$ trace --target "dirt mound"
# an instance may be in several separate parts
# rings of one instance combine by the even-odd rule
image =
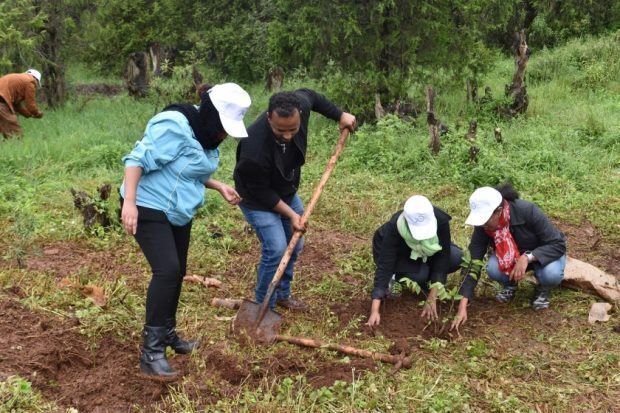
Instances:
[[[620,279],[620,250],[616,242],[607,238],[591,223],[585,219],[580,225],[576,225],[562,222],[558,223],[560,230],[566,234],[568,254],[569,255],[593,265]]]
[[[133,277],[136,282],[143,283],[145,278],[141,277],[145,271],[139,260],[127,260],[127,251],[121,254],[114,250],[95,250],[87,245],[71,242],[58,242],[43,247],[29,255],[25,262],[25,269],[54,275],[58,279],[78,273],[99,274],[107,279],[116,280],[121,275],[137,275]],[[138,255],[142,260],[142,255]]]
[[[440,322],[427,322],[420,317],[422,309],[420,302],[423,298],[414,294],[406,293],[400,296],[386,299],[382,308],[380,326],[372,330],[364,324],[350,331],[349,340],[363,339],[371,336],[382,335],[394,343],[389,353],[398,354],[403,351],[407,354],[415,351],[423,341],[435,338],[450,340],[458,338],[456,331],[449,332],[451,318],[456,312],[456,304],[450,312],[450,304],[440,303],[438,310]],[[467,323],[460,328],[460,334],[466,337],[479,337],[487,334],[491,325],[496,330],[505,328],[509,334],[520,335],[520,329],[514,329],[514,323],[524,319],[523,325],[543,331],[555,328],[562,322],[562,315],[551,309],[540,314],[529,308],[525,309],[510,305],[500,305],[492,297],[477,297],[470,303],[468,311],[469,317]],[[353,320],[360,318],[366,321],[371,303],[369,298],[361,297],[352,300],[348,303],[335,305],[330,307],[337,316],[341,326],[345,327]],[[522,342],[529,341],[528,334],[524,331]]]
[[[126,411],[128,406],[135,404],[147,407],[158,401],[163,393],[167,393],[167,386],[137,377],[137,360],[138,348],[129,344],[122,343],[111,337],[104,337],[95,349],[90,349],[86,338],[78,334],[79,326],[77,321],[60,321],[35,312],[30,311],[15,301],[4,299],[0,302],[0,312],[3,316],[0,320],[0,347],[4,349],[0,356],[0,368],[3,378],[13,375],[18,375],[32,382],[34,387],[50,400],[54,400],[62,407],[75,407],[80,411],[97,412]],[[174,358],[173,367],[183,369],[180,358]]]

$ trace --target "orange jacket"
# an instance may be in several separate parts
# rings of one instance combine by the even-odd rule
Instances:
[[[43,115],[38,108],[35,100],[37,81],[32,75],[25,73],[14,73],[0,77],[0,98],[1,96],[14,114],[16,111],[26,117],[40,117]]]

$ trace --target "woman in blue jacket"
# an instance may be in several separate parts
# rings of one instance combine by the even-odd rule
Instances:
[[[201,88],[201,106],[176,104],[167,107],[148,122],[144,135],[131,152],[122,159],[125,165],[124,181],[120,189],[123,225],[126,231],[134,236],[151,266],[152,274],[146,297],[146,320],[143,332],[143,349],[140,359],[140,370],[148,376],[173,377],[178,374],[170,367],[165,354],[166,347],[170,346],[176,353],[187,354],[198,346],[198,342],[182,340],[176,333],[176,312],[186,265],[193,216],[204,201],[205,187],[217,190],[226,201],[235,206],[241,200],[234,188],[211,178],[219,163],[219,144],[229,135],[240,139],[248,136],[242,119],[251,103],[249,95],[239,85],[228,83],[210,87],[205,85]]]

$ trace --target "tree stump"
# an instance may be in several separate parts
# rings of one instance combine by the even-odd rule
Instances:
[[[440,123],[439,119],[435,116],[434,109],[434,99],[436,95],[431,85],[426,87],[427,115],[427,123],[429,127],[430,138],[429,147],[433,155],[437,155],[440,150],[441,145],[440,142]]]
[[[479,154],[480,150],[477,146],[473,145],[471,145],[469,151],[469,161],[473,163],[477,161],[477,155]]]
[[[149,84],[149,75],[148,71],[149,67],[149,57],[147,53],[143,52],[134,52],[129,54],[129,56],[126,68],[125,75],[126,85],[130,96],[138,98],[145,97],[147,93]]]
[[[496,142],[501,143],[502,141],[502,139],[501,128],[497,127],[494,130],[494,134]]]
[[[375,95],[375,104],[374,109],[376,121],[384,117],[385,115],[385,111],[381,103],[380,96],[377,92]]]
[[[97,189],[98,193],[98,197],[92,197],[83,191],[77,191],[71,187],[70,191],[72,194],[75,208],[81,211],[83,218],[84,227],[88,229],[92,228],[96,223],[105,228],[110,227],[113,221],[101,204],[109,198],[111,191],[111,184],[104,184]]]
[[[475,119],[470,121],[468,131],[465,138],[471,142],[475,142],[477,133],[477,122]]]
[[[267,80],[265,88],[267,91],[272,92],[279,91],[282,87],[284,83],[284,71],[281,67],[277,66],[269,70],[267,77]]]

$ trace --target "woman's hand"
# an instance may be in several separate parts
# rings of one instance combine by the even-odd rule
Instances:
[[[437,307],[436,300],[437,292],[437,288],[432,288],[430,291],[423,308],[422,312],[421,317],[429,321],[434,321],[438,319]]]
[[[239,195],[234,188],[219,181],[210,178],[205,184],[206,188],[217,190],[221,195],[229,204],[234,205],[239,204],[242,199]]]
[[[367,325],[372,328],[373,327],[378,326],[380,323],[380,310],[381,300],[377,299],[373,299],[372,302],[370,315],[368,320],[366,324]]]
[[[218,189],[223,198],[230,204],[233,205],[238,205],[242,199],[235,189],[234,188],[230,186],[225,184],[221,184],[220,188]]]
[[[137,231],[138,219],[138,212],[137,207],[134,201],[124,200],[121,215],[122,223],[127,233],[131,235],[135,235]]]
[[[460,335],[459,331],[459,327],[464,324],[467,320],[467,308],[468,298],[462,298],[459,304],[459,308],[458,309],[457,314],[451,325],[450,331],[456,329],[456,332]]]
[[[515,264],[514,268],[512,270],[509,275],[509,279],[513,281],[519,281],[523,279],[529,263],[527,256],[524,254],[519,257],[519,258]]]
[[[377,312],[371,312],[367,322],[366,324],[371,327],[374,327],[379,325],[380,323],[380,314],[377,310]]]

